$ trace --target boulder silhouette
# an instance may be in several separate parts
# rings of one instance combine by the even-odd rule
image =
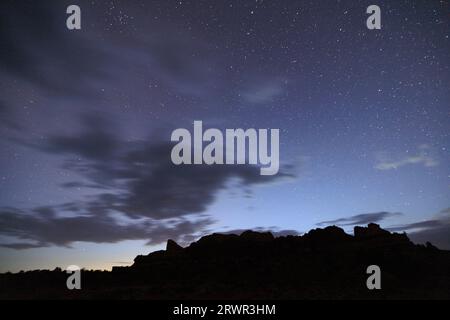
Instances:
[[[270,241],[274,239],[274,236],[269,232],[256,232],[251,230],[247,230],[240,235],[240,238],[251,241]]]
[[[82,271],[83,290],[73,292],[65,289],[66,273],[60,270],[0,274],[0,299],[24,298],[55,299],[135,299],[357,299],[450,299],[450,252],[438,249],[431,244],[417,245],[411,242],[405,234],[392,233],[381,228],[376,224],[370,224],[366,227],[355,227],[353,236],[345,233],[343,229],[335,226],[312,230],[303,235],[274,237],[270,232],[245,231],[239,235],[217,233],[205,236],[185,247],[181,247],[173,240],[167,240],[166,249],[137,256],[130,267],[114,267],[112,272]],[[366,287],[367,269],[371,265],[380,266],[382,281],[382,290],[370,290]]]
[[[397,233],[391,233],[388,231],[383,229],[377,224],[373,223],[369,223],[367,227],[363,227],[357,226],[354,227],[354,236],[356,240],[361,241],[370,241],[372,246],[413,246],[413,243],[409,239],[405,233],[401,234]]]
[[[303,237],[307,242],[312,243],[319,246],[327,246],[340,244],[349,242],[354,238],[346,233],[343,229],[336,226],[329,226],[323,229],[317,228],[319,229],[314,229],[305,234]]]
[[[389,231],[383,229],[377,224],[373,223],[369,223],[367,227],[363,227],[357,226],[354,227],[354,234],[355,238],[359,239],[366,238],[372,238],[377,237],[390,236],[391,235]]]
[[[183,248],[174,241],[175,240],[170,239],[167,241],[166,248],[166,252],[171,253],[175,253],[180,252]]]

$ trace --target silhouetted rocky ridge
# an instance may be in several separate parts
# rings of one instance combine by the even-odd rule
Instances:
[[[246,231],[241,234],[213,234],[205,236],[184,248],[172,240],[168,240],[166,249],[135,257],[132,267],[114,267],[112,272],[100,271],[82,271],[82,290],[67,290],[65,284],[67,274],[61,270],[49,271],[36,271],[14,274],[0,274],[0,298],[59,298],[93,299],[102,298],[125,299],[411,299],[450,299],[450,251],[439,250],[431,244],[419,245],[412,243],[406,234],[392,233],[382,229],[376,224],[370,224],[366,227],[354,227],[354,235],[346,234],[343,229],[335,226],[312,230],[302,236],[291,236],[275,237],[269,232]],[[369,276],[366,272],[368,265],[378,265],[381,270],[381,290],[369,290],[365,283]]]

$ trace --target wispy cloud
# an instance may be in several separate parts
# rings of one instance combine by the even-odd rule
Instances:
[[[424,243],[429,242],[441,249],[450,250],[450,207],[442,210],[436,215],[429,219],[403,224],[394,225],[384,228],[392,232],[407,232],[410,239],[415,243]],[[392,217],[401,216],[405,217],[405,215],[401,213],[391,212],[378,212],[374,213],[360,214],[317,223],[318,226],[336,225],[345,227],[346,226],[364,225],[372,222],[380,222]]]
[[[245,101],[254,104],[262,104],[270,102],[277,97],[283,93],[283,86],[282,82],[278,79],[270,79],[272,80],[261,81],[248,87],[242,95]]]
[[[319,226],[330,225],[347,226],[360,225],[364,225],[373,222],[378,222],[387,218],[395,216],[401,215],[401,213],[391,212],[377,212],[371,213],[360,214],[328,221],[323,221],[316,224]]]
[[[399,159],[393,159],[384,153],[378,156],[378,162],[375,166],[376,169],[381,170],[388,170],[397,169],[406,165],[412,165],[416,164],[420,165],[420,164],[426,167],[433,167],[439,164],[438,160],[431,154],[431,146],[424,144],[418,147],[418,151],[414,154],[411,155],[409,154],[406,156]]]
[[[386,229],[393,231],[406,231],[411,240],[416,243],[421,243],[430,242],[434,245],[437,245],[441,249],[450,250],[450,208],[446,208],[440,212],[431,219],[412,223],[394,226]]]

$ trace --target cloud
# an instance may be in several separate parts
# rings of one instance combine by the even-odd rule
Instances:
[[[87,180],[89,185],[111,190],[94,199],[95,206],[119,211],[132,218],[149,217],[156,219],[161,219],[203,212],[215,199],[217,192],[225,188],[228,181],[235,179],[244,187],[276,181],[292,175],[284,169],[275,176],[259,176],[259,167],[250,165],[231,166],[227,165],[178,166],[173,164],[170,158],[172,143],[163,141],[146,142],[142,141],[128,143],[122,142],[112,133],[105,130],[91,119],[83,118],[84,126],[84,131],[76,136],[59,136],[51,137],[46,145],[41,148],[45,151],[65,155],[75,155],[75,161],[71,158],[65,163],[65,167],[77,172]],[[68,186],[77,186],[83,182],[73,181],[64,185]],[[77,160],[81,157],[82,161]]]
[[[35,248],[40,248],[43,246],[40,244],[22,243],[1,243],[0,246],[6,248],[18,250],[30,249]]]
[[[68,4],[63,2],[40,2],[24,0],[19,3],[15,1],[0,1],[0,11],[5,13],[0,22],[0,39],[2,39],[2,47],[8,50],[0,50],[0,67],[3,71],[49,91],[53,94],[86,94],[88,83],[94,79],[104,79],[107,75],[106,64],[108,60],[109,54],[95,46],[79,33],[70,32],[65,28],[66,10]],[[61,79],[70,79],[70,81],[61,81]]]
[[[249,85],[247,89],[242,95],[245,101],[254,104],[262,104],[267,103],[273,101],[273,99],[282,94],[283,90],[282,83],[278,80],[268,80],[266,81],[257,83],[250,86]]]
[[[406,165],[415,164],[421,164],[427,167],[431,167],[436,166],[440,163],[430,154],[431,149],[427,144],[419,146],[417,154],[407,156],[397,160],[392,160],[385,154],[379,154],[379,161],[376,165],[375,168],[379,170],[388,170],[397,169]]]
[[[144,239],[148,240],[148,244],[156,244],[166,241],[168,237],[182,241],[185,236],[194,234],[200,229],[212,224],[212,220],[208,218],[200,218],[194,221],[180,219],[174,222],[168,221],[153,221],[149,219],[130,224],[122,224],[110,215],[99,215],[60,217],[53,213],[49,215],[43,212],[11,211],[3,209],[0,213],[0,228],[2,235],[18,239],[13,243],[1,243],[0,246],[17,249],[44,247],[53,245],[70,247],[73,242],[80,241],[103,243],[112,243],[124,240],[131,240]],[[52,211],[57,208],[47,208]]]
[[[83,18],[86,24],[80,32],[69,31],[66,27],[66,8],[70,3],[64,1],[52,3],[48,1],[40,2],[24,0],[19,2],[11,1],[0,1],[0,11],[9,13],[2,16],[0,23],[0,37],[4,50],[0,50],[0,69],[5,72],[0,77],[5,76],[5,82],[12,78],[23,81],[22,86],[30,84],[37,89],[44,89],[52,95],[71,96],[86,98],[98,96],[98,86],[107,87],[113,84],[120,85],[123,78],[127,79],[128,83],[138,74],[145,73],[147,79],[159,79],[163,83],[183,94],[198,96],[208,95],[218,90],[218,79],[214,70],[220,59],[211,53],[209,44],[162,22],[154,22],[150,19],[136,19],[133,23],[139,23],[141,28],[150,31],[143,34],[124,31],[131,26],[108,20],[107,26],[112,32],[100,34],[88,26],[88,21],[111,19],[111,15],[105,16],[105,12],[111,10],[108,3],[82,1],[80,7],[90,13]],[[125,4],[116,4],[117,10],[136,11],[137,16],[142,16],[142,8],[138,6],[122,6]],[[83,31],[85,27],[92,30],[88,32]]]
[[[173,88],[177,90],[181,93],[196,96],[206,96],[217,91],[220,82],[213,70],[217,68],[218,61],[211,53],[208,49],[208,45],[198,39],[194,40],[188,34],[182,35],[178,32],[172,31],[167,27],[159,32],[156,31],[145,39],[135,39],[137,46],[136,51],[145,53],[141,61],[146,67],[150,64],[153,70],[157,71],[162,79]]]
[[[410,239],[416,243],[423,243],[430,242],[441,249],[450,250],[450,208],[446,208],[439,213],[435,218],[416,222],[388,227],[384,228],[392,232],[407,232]],[[348,226],[361,225],[365,225],[372,222],[379,222],[389,218],[401,215],[401,213],[383,212],[361,214],[318,223],[319,226],[330,225]]]
[[[410,239],[416,243],[424,243],[429,242],[441,249],[450,250],[450,208],[448,208],[443,210],[432,219],[396,226],[387,229],[391,231],[407,231]]]
[[[416,243],[424,243],[429,242],[441,249],[446,250],[450,250],[450,223],[448,223],[441,226],[422,230],[415,232],[409,233],[408,235],[411,240]]]
[[[245,189],[255,185],[269,183],[291,175],[282,170],[276,176],[260,176],[258,166],[244,165],[235,166],[219,165],[175,166],[170,159],[172,142],[160,140],[126,142],[119,139],[110,124],[94,117],[83,116],[82,121],[82,130],[79,134],[68,136],[59,135],[51,136],[44,145],[34,145],[38,150],[65,157],[63,167],[79,174],[81,181],[71,181],[63,183],[66,188],[85,186],[96,189],[89,195],[79,201],[66,203],[56,206],[34,208],[30,210],[10,209],[2,209],[0,221],[0,233],[20,239],[31,240],[33,246],[42,246],[55,245],[68,246],[75,241],[112,242],[130,239],[147,239],[149,244],[163,242],[170,238],[176,239],[182,243],[196,237],[197,232],[202,232],[213,222],[210,217],[201,215],[216,198],[219,191],[228,187],[229,180],[238,181],[238,185]],[[21,241],[7,246],[17,248],[25,246]],[[117,220],[117,215],[123,218]]]
[[[14,121],[12,108],[11,108],[5,104],[1,99],[0,101],[0,129],[6,128],[9,129],[17,131],[22,129],[20,125]]]
[[[407,224],[402,225],[394,227],[390,227],[389,230],[394,231],[403,231],[421,229],[429,229],[436,228],[440,227],[444,225],[443,221],[437,220],[427,220],[423,221]]]
[[[46,147],[48,152],[59,153],[71,153],[82,157],[86,159],[101,160],[105,160],[112,157],[115,150],[116,150],[118,142],[114,136],[113,133],[108,130],[108,123],[103,119],[97,116],[87,115],[82,115],[82,123],[85,130],[80,135],[74,136],[52,136]]]
[[[401,213],[385,212],[378,212],[374,213],[370,213],[354,215],[349,217],[340,218],[335,220],[325,221],[317,223],[318,226],[331,225],[346,226],[361,225],[365,225],[372,222],[379,222],[385,219],[396,216],[401,215]]]
[[[7,122],[9,117],[9,111],[10,111],[8,107],[0,100],[0,128],[4,126],[8,126]]]

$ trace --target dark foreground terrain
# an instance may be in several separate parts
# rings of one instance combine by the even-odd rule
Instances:
[[[67,273],[58,269],[53,271],[35,271],[0,275],[0,299],[7,299],[214,299],[403,299],[407,298],[450,299],[450,252],[437,249],[430,244],[414,245],[405,234],[390,233],[371,223],[367,228],[356,227],[354,236],[348,235],[342,229],[333,226],[322,229],[315,229],[302,236],[291,236],[274,238],[272,234],[247,231],[239,235],[214,234],[206,236],[184,249],[169,239],[166,251],[157,251],[145,256],[138,256],[131,267],[115,267],[112,272],[100,271],[81,271],[82,290],[67,290],[66,285]],[[366,272],[367,267],[374,264],[381,268],[381,290],[367,290],[366,281],[369,276]]]

